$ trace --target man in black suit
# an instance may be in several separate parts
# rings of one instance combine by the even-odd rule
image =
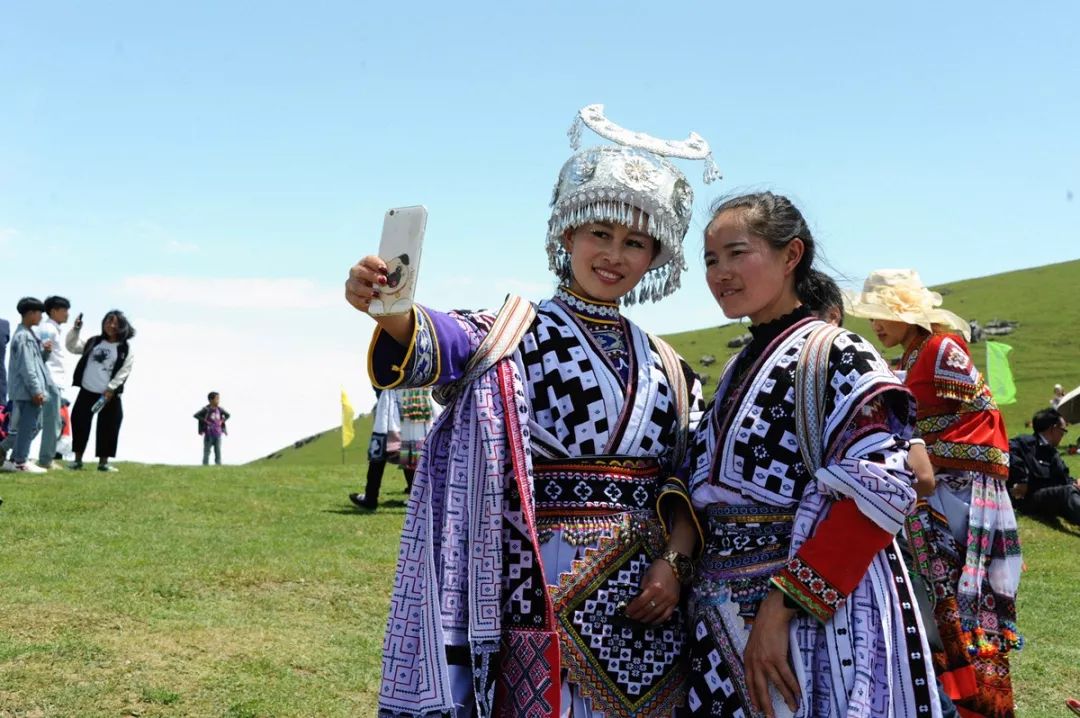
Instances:
[[[1010,440],[1010,474],[1009,481],[1011,492],[1019,507],[1028,513],[1063,517],[1080,527],[1080,483],[1069,476],[1069,469],[1059,454],[1058,447],[1068,430],[1067,422],[1056,409],[1045,409],[1035,414],[1032,421],[1033,434],[1015,437]]]

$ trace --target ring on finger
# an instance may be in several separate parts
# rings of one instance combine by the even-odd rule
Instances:
[[[655,600],[650,599],[649,603],[650,607],[654,609],[656,608],[656,604]]]

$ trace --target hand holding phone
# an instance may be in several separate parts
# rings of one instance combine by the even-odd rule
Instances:
[[[77,330],[81,330],[83,323],[83,314],[81,311],[76,318],[74,324],[74,328]]]
[[[412,308],[420,262],[424,233],[426,227],[427,211],[423,205],[391,209],[385,214],[379,256],[387,263],[386,283],[378,285],[379,296],[371,301],[368,313],[373,316],[382,316],[406,313]]]

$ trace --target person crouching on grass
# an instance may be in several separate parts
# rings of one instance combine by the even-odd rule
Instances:
[[[80,388],[71,416],[75,460],[69,467],[77,470],[83,467],[83,455],[87,445],[95,407],[101,398],[105,403],[97,410],[98,416],[95,447],[99,461],[98,470],[105,472],[117,471],[107,460],[116,455],[119,431],[123,418],[121,395],[132,370],[134,357],[128,344],[137,332],[120,310],[110,310],[102,320],[101,333],[84,341],[79,338],[82,325],[81,314],[76,320],[66,339],[66,347],[70,353],[82,355],[75,369],[73,384]]]

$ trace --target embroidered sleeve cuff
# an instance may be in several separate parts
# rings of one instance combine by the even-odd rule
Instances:
[[[811,566],[795,555],[778,574],[771,579],[773,585],[783,592],[786,605],[794,604],[823,623],[827,622],[835,612],[845,596],[833,586]]]
[[[369,348],[368,369],[372,384],[379,389],[391,389],[403,386],[417,387],[430,385],[439,381],[440,355],[439,343],[434,326],[423,306],[413,305],[414,329],[408,346],[403,346],[377,327]]]
[[[704,535],[696,513],[693,508],[688,490],[685,483],[680,479],[674,476],[669,478],[661,485],[656,504],[656,510],[664,524],[666,532],[670,533],[673,513],[673,505],[684,505],[691,518],[695,532],[696,540],[694,555],[695,559],[699,557],[704,545]]]
[[[893,535],[881,528],[860,511],[853,499],[842,499],[831,504],[825,518],[819,523],[815,532],[802,546],[781,572],[773,578],[773,583],[808,612],[823,621],[828,620],[841,602],[856,588],[876,555],[892,541]]]

